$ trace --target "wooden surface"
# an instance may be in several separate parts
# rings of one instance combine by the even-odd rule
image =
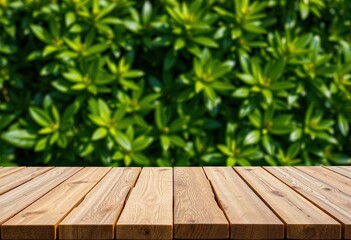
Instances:
[[[68,167],[0,167],[0,239],[153,239],[340,239],[351,239],[351,166],[335,167],[203,167],[149,168]]]
[[[114,168],[102,179],[77,207],[73,209],[70,213],[59,225],[59,233],[60,239],[113,239],[114,237],[115,225],[124,205],[127,196],[130,190],[134,185],[140,172],[140,168]]]
[[[1,178],[8,175],[12,173],[20,170],[26,168],[24,167],[2,167],[0,170],[0,178]]]
[[[81,168],[76,168],[60,167],[51,170],[44,174],[39,176],[28,182],[4,194],[0,195],[0,225],[30,205],[43,196],[58,185],[74,174],[78,172]]]
[[[52,167],[27,167],[29,168],[24,168],[17,171],[12,174],[5,176],[2,178],[0,178],[0,195],[24,183],[29,181],[34,178],[52,169]]]
[[[182,168],[174,168],[174,238],[181,239],[221,239],[228,238],[229,234],[229,224],[223,212],[217,203],[210,184],[202,168],[192,167],[186,167]]]
[[[291,167],[270,167],[265,168],[296,191],[308,199],[343,224],[343,237],[347,239],[351,239],[351,194],[351,187],[344,184],[340,181],[335,181],[335,179],[322,178],[318,179],[317,177],[323,169],[317,168],[300,168],[301,170]],[[337,175],[329,172],[329,170],[325,169],[328,176]],[[345,177],[338,175],[337,178],[343,178]]]
[[[286,237],[290,239],[340,239],[341,235],[341,225],[335,220],[326,214],[321,210],[299,194],[266,171],[262,168],[246,167],[239,167],[235,169],[243,178],[261,197],[286,224]]]
[[[40,199],[22,211],[2,225],[2,238],[9,239],[56,239],[56,228],[59,222],[68,214],[70,210],[78,205],[89,191],[111,168],[86,168],[64,182],[55,188]]]
[[[140,175],[137,183],[132,190],[124,209],[116,225],[116,237],[119,239],[172,239],[173,231],[173,210],[172,205],[173,193],[172,168],[144,168]]]
[[[231,229],[231,239],[280,239],[284,238],[284,225],[281,221],[249,187],[232,168],[224,167],[206,167],[204,169],[207,176],[213,187],[215,193],[218,199],[219,204],[224,211],[230,223]]]
[[[327,167],[327,169],[331,170],[344,176],[351,178],[351,166],[329,166],[331,167]]]

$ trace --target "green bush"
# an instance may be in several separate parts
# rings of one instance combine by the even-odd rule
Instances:
[[[215,165],[238,165],[351,164],[351,139],[349,133],[351,114],[351,13],[351,1],[345,0],[205,0],[183,1],[172,0],[142,1],[120,0],[0,0],[0,165],[83,165],[140,166]]]

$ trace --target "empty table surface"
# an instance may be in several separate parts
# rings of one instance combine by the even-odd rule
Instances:
[[[351,239],[351,166],[325,167],[201,167],[149,168],[73,167],[0,167],[0,239],[243,239]]]

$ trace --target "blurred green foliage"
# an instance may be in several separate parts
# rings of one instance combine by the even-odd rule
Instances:
[[[191,1],[163,0],[152,1],[108,0],[0,0],[0,165],[104,165],[119,166],[238,165],[351,164],[351,140],[349,132],[351,113],[351,0],[195,0]]]

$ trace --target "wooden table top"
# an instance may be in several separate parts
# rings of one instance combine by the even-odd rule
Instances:
[[[0,211],[1,239],[351,239],[351,166],[346,166],[334,167],[195,167],[149,168],[71,167],[0,167]]]

